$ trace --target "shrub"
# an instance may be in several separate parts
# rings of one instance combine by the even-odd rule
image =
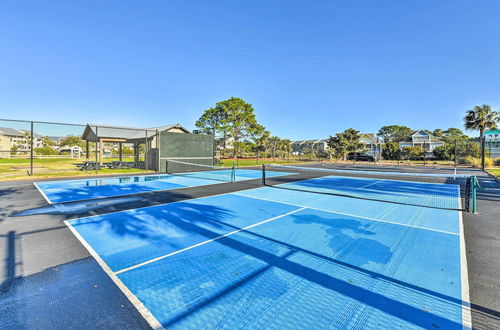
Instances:
[[[500,158],[496,158],[494,161],[494,165],[496,166],[500,166]]]
[[[493,159],[489,158],[485,158],[485,166],[486,168],[490,168],[493,167]]]
[[[458,164],[464,165],[468,165],[476,167],[481,167],[481,162],[480,158],[473,157],[469,156],[465,157],[462,157],[458,159]],[[485,158],[485,166],[486,168],[493,167],[493,160],[489,158]]]

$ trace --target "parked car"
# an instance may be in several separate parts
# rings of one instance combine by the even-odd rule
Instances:
[[[373,162],[375,161],[374,157],[365,153],[356,152],[352,152],[347,155],[347,160],[358,161],[369,161]]]

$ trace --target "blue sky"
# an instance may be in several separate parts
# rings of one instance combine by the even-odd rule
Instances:
[[[375,132],[383,125],[398,124],[427,129],[461,127],[464,112],[475,105],[485,103],[500,108],[500,1],[398,1],[250,1],[172,1],[27,1],[19,0],[0,2],[0,118],[8,118],[147,127],[178,122],[190,128],[205,109],[226,98],[237,96],[253,104],[258,121],[276,135],[293,139],[322,138],[350,127],[366,132]]]

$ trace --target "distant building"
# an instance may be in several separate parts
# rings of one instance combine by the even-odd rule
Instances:
[[[25,130],[19,130],[11,128],[4,127],[0,127],[0,136],[3,136],[4,138],[9,140],[10,145],[9,152],[13,147],[17,147],[18,151],[29,151],[31,142],[30,139],[30,132]],[[35,133],[33,135],[33,147],[38,148],[43,146],[43,136]]]
[[[305,154],[308,150],[313,150],[318,153],[324,153],[327,151],[328,147],[327,140],[325,139],[320,139],[316,140],[305,140],[293,141],[292,144],[292,154],[295,155],[301,155]]]
[[[490,158],[500,158],[500,130],[496,129],[498,130],[491,130],[484,133],[485,143],[485,148],[489,154]]]
[[[9,138],[7,136],[1,135],[0,136],[0,158],[10,158],[11,143]]]
[[[434,149],[440,146],[444,145],[445,142],[437,139],[433,136],[431,132],[426,130],[416,130],[411,133],[411,137],[407,140],[399,142],[399,148],[407,147],[411,147],[420,146],[425,153],[431,154]]]
[[[364,144],[365,152],[366,153],[376,158],[379,158],[381,154],[382,150],[383,142],[384,144],[383,138],[378,136],[374,133],[361,133],[360,143]]]

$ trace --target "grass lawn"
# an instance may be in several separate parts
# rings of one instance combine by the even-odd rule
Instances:
[[[29,176],[28,173],[30,169],[30,159],[11,159],[0,159],[0,181],[16,180],[29,179],[35,177],[39,178],[60,177],[83,176],[96,176],[96,171],[80,171],[75,165],[79,163],[83,163],[86,159],[72,159],[62,158],[40,159],[33,159],[34,176]],[[99,175],[103,175],[125,173],[143,173],[147,171],[140,169],[103,169],[99,171]],[[105,162],[110,162],[118,159],[105,159]],[[123,161],[132,161],[134,159],[124,158]]]
[[[492,174],[498,178],[500,178],[500,169],[489,169],[488,172]]]

